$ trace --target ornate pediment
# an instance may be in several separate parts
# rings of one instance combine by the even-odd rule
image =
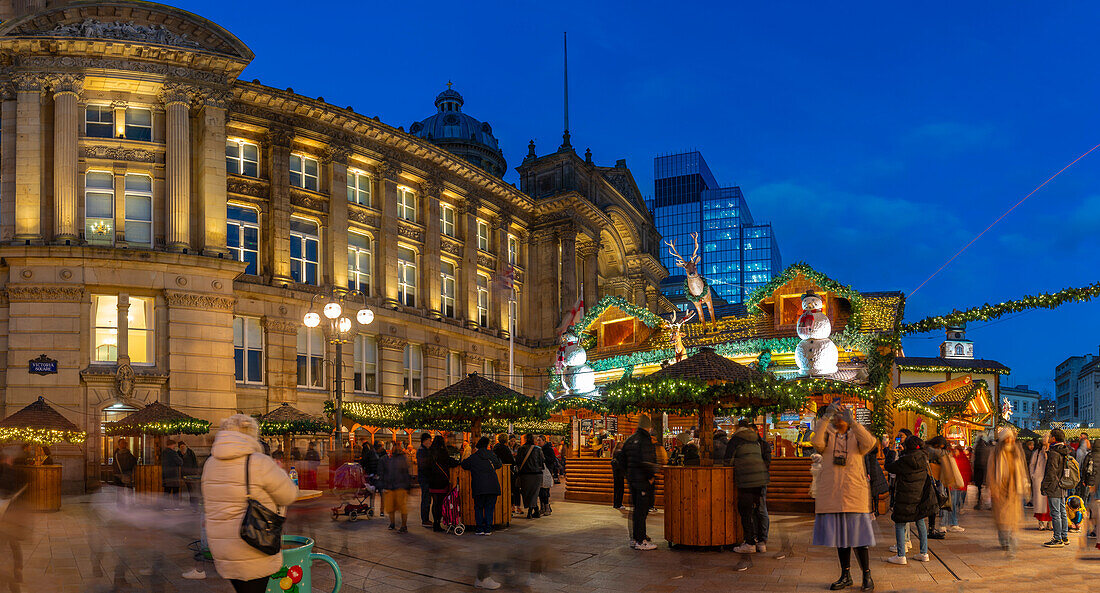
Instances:
[[[104,22],[92,18],[88,18],[81,22],[68,24],[62,23],[57,25],[52,29],[37,34],[41,35],[59,37],[76,37],[134,41],[188,48],[201,49],[201,45],[186,34],[178,34],[159,24],[147,25],[137,24],[132,20],[124,22],[118,21],[110,21]]]

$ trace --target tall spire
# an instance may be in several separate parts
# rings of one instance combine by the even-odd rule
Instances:
[[[564,123],[563,142],[559,150],[571,148],[569,128],[569,112],[568,89],[568,61],[567,38],[567,32],[563,32],[564,78]]]

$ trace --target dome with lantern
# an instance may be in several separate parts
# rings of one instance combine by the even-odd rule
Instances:
[[[437,95],[435,103],[438,112],[423,120],[410,124],[409,133],[429,141],[498,177],[502,177],[506,171],[506,161],[488,122],[483,122],[462,112],[463,98],[459,92],[451,88],[450,81],[447,89]]]

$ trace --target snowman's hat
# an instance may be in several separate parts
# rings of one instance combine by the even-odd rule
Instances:
[[[816,294],[814,290],[810,289],[809,288],[800,298],[805,299],[809,297],[814,297],[821,298],[821,295]]]

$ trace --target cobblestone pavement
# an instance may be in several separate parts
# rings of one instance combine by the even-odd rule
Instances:
[[[293,507],[286,533],[307,535],[318,541],[316,551],[332,555],[343,569],[344,591],[471,592],[478,563],[493,563],[493,577],[506,583],[502,591],[610,593],[627,592],[823,591],[839,574],[834,550],[808,546],[812,516],[772,516],[770,553],[744,556],[730,552],[670,549],[662,541],[660,512],[650,518],[650,535],[662,544],[657,550],[641,552],[628,549],[626,517],[606,506],[554,502],[554,515],[536,520],[517,519],[510,528],[488,537],[442,535],[420,527],[417,498],[409,499],[413,517],[407,535],[387,531],[388,520],[333,521],[330,514],[331,497]],[[66,498],[61,512],[36,515],[24,546],[25,562],[22,586],[15,582],[5,545],[0,542],[0,590],[35,592],[229,592],[233,589],[207,564],[205,581],[187,581],[180,574],[196,566],[187,544],[199,538],[199,514],[188,511],[161,512],[148,507],[117,507],[111,486],[94,495]],[[878,519],[878,544],[872,551],[872,568],[878,591],[994,592],[1044,590],[1100,591],[1100,550],[1083,548],[1076,538],[1072,548],[1049,550],[1040,546],[1050,535],[1031,528],[1020,532],[1020,553],[1010,561],[998,547],[988,511],[970,511],[960,520],[967,532],[948,534],[947,540],[931,541],[932,562],[895,566],[884,563],[893,537],[893,524],[885,517]],[[334,580],[326,565],[314,563],[314,592],[330,591]],[[788,537],[794,554],[780,561],[772,557]],[[734,566],[749,559],[753,565],[740,573]]]

